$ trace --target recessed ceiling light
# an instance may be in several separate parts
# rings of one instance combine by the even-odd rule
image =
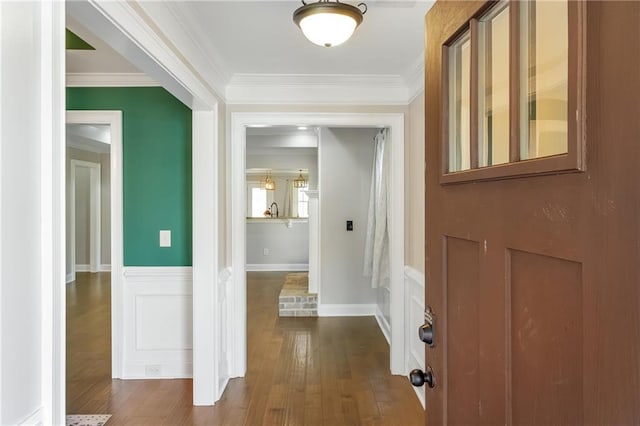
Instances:
[[[306,130],[309,128],[305,126],[300,126],[299,125],[298,130]]]

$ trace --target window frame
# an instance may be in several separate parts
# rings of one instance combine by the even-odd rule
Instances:
[[[567,153],[524,160],[520,160],[520,81],[519,77],[520,57],[519,29],[520,25],[520,1],[509,1],[509,91],[510,95],[509,136],[509,163],[478,167],[478,73],[478,20],[499,2],[488,1],[467,21],[442,44],[441,115],[441,150],[442,154],[440,184],[444,185],[449,184],[514,178],[539,175],[582,172],[586,170],[585,146],[586,76],[586,7],[584,3],[567,0],[568,4],[568,118]],[[471,148],[470,159],[471,169],[449,172],[449,47],[459,39],[466,31],[470,31],[471,45],[471,74],[470,136]]]

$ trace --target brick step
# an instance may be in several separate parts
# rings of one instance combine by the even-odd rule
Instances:
[[[284,284],[279,296],[279,317],[317,317],[317,311],[318,301],[317,294],[308,294],[308,273],[292,273],[286,275]]]
[[[279,298],[279,315],[282,317],[317,317],[317,305],[318,307],[317,295],[299,296],[289,296],[281,294]]]

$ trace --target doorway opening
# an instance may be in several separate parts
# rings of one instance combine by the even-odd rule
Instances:
[[[247,130],[252,127],[287,126],[305,126],[347,128],[388,128],[390,136],[390,201],[394,209],[390,218],[389,230],[390,238],[390,315],[391,321],[389,333],[390,349],[390,369],[393,374],[405,374],[404,359],[404,179],[403,165],[404,161],[404,114],[295,113],[231,113],[231,135],[228,148],[231,154],[231,240],[233,244],[231,252],[232,276],[230,334],[236,336],[229,349],[231,377],[244,377],[247,367],[247,326],[246,237],[246,178]],[[319,239],[310,243],[310,252],[315,246],[317,261],[320,261]],[[353,305],[348,308],[362,309],[362,306]],[[314,256],[310,253],[310,267]],[[317,192],[322,198],[322,187]],[[322,173],[322,162],[319,166],[319,173]],[[318,309],[322,310],[322,298]],[[341,311],[332,315],[342,315]]]
[[[109,207],[103,201],[103,192],[108,197],[109,178],[107,174],[103,190],[102,163],[109,163],[109,153],[98,153],[69,145],[69,140],[73,135],[67,128],[67,168],[67,212],[67,260],[66,283],[75,281],[77,272],[93,272],[108,271],[110,262],[109,258],[110,244],[109,230],[110,222]],[[85,161],[77,158],[85,158],[93,161]]]
[[[74,335],[73,320],[67,324],[67,394],[82,392],[76,386],[88,386],[90,381],[102,380],[101,374],[108,370],[106,380],[120,377],[120,328],[122,307],[120,302],[122,259],[122,116],[121,111],[67,111],[67,208],[70,213],[67,217],[67,280],[68,284],[67,297],[68,312],[79,321],[100,321],[100,328],[83,342],[83,337]],[[101,364],[90,365],[92,357],[110,365],[97,372]],[[78,364],[85,365],[86,369],[74,368]],[[99,329],[106,325],[107,329]],[[84,347],[85,342],[90,348]]]
[[[317,266],[310,261],[311,245],[311,226],[317,223],[312,217],[316,213],[310,210],[310,193],[318,190],[318,147],[319,129],[306,127],[279,126],[247,128],[247,146],[245,162],[246,202],[246,271],[265,273],[278,271],[285,274],[282,278],[283,286],[276,301],[279,316],[317,316],[318,286],[310,288],[309,274]]]

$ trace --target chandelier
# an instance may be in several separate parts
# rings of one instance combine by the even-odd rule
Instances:
[[[293,180],[293,186],[296,188],[306,188],[308,184],[307,180],[302,176],[302,171],[303,170],[299,169],[300,173],[298,177],[297,178]]]
[[[323,0],[308,4],[302,0],[303,6],[296,9],[293,15],[294,22],[299,26],[306,38],[316,45],[327,47],[331,47],[339,45],[348,40],[363,20],[363,16],[367,11],[367,7],[365,3],[361,3],[356,7],[339,1]],[[359,9],[363,6],[363,10]]]
[[[266,177],[264,183],[264,188],[267,190],[274,190],[276,189],[276,185],[274,180],[271,179],[269,170],[267,172]]]

